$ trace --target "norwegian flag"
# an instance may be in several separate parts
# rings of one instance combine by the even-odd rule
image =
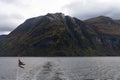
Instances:
[[[20,59],[19,57],[18,59],[18,65],[20,68],[24,68],[24,64],[25,65]]]

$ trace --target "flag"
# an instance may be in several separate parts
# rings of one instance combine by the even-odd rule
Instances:
[[[24,68],[24,64],[25,65],[18,57],[18,65],[20,68]]]

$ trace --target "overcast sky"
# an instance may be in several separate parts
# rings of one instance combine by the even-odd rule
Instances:
[[[47,14],[48,13],[52,13],[61,12],[67,15],[69,15],[75,17],[76,17],[82,20],[87,19],[93,17],[101,16],[102,15],[111,17],[115,19],[120,19],[120,0],[0,0],[0,34],[7,34],[13,30],[19,25],[25,21],[25,20],[29,18],[38,16]]]

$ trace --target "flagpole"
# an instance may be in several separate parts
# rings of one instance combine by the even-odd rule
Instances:
[[[17,75],[16,80],[19,80],[19,65],[18,60],[19,62],[19,57],[18,55],[18,59],[17,64],[18,62],[17,69]]]
[[[17,75],[16,80],[19,80],[19,66],[17,69]]]
[[[19,80],[20,76],[20,69],[23,68],[24,70],[24,66],[25,64],[21,61],[19,55],[18,58],[18,62],[17,75],[16,80]]]
[[[25,64],[20,60],[20,56],[18,54],[18,60],[17,71],[17,75],[16,80],[19,80],[20,76],[20,68],[23,68],[24,70],[24,66]]]

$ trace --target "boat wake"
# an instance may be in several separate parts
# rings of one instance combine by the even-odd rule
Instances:
[[[57,63],[50,61],[45,62],[43,65],[40,65],[35,68],[34,68],[23,74],[19,77],[19,80],[69,80],[67,76],[66,76],[64,71]]]

